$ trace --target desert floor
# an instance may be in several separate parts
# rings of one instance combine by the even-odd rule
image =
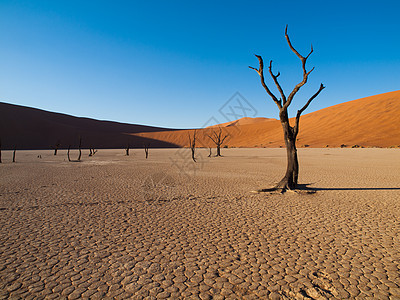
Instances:
[[[44,299],[109,298],[123,299],[130,298],[256,299],[349,298],[400,299],[400,149],[310,149],[299,149],[300,169],[300,182],[316,189],[316,194],[252,194],[252,190],[270,186],[282,177],[285,169],[285,149],[222,149],[223,158],[208,158],[208,149],[198,150],[198,163],[190,161],[190,149],[151,149],[147,161],[142,149],[132,150],[127,157],[124,150],[99,150],[94,157],[88,157],[88,150],[83,151],[82,162],[67,162],[65,149],[56,156],[50,151],[16,151],[17,163],[12,163],[12,151],[3,151],[0,171],[0,298]],[[71,156],[78,157],[75,149]]]

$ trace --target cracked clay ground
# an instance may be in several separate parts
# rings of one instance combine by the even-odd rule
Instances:
[[[125,150],[101,150],[92,158],[83,153],[83,162],[67,162],[65,150],[54,157],[50,151],[17,151],[17,163],[11,163],[12,152],[4,151],[0,168],[0,299],[75,299],[80,298],[105,299],[315,299],[400,299],[400,151],[396,149],[299,149],[300,181],[318,190],[312,195],[291,194],[254,194],[249,191],[267,186],[279,180],[285,169],[285,149],[222,149],[223,158],[207,158],[208,150],[199,150],[196,168],[189,159],[189,149],[150,150],[149,160],[144,159],[144,150],[132,150],[129,157],[123,155]]]

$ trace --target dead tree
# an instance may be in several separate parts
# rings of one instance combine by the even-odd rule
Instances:
[[[59,148],[61,145],[59,141],[57,141],[57,143],[53,146],[50,147],[53,149],[54,149],[54,154],[56,157],[57,153],[57,152]]]
[[[92,147],[88,149],[90,150],[89,156],[94,156],[96,154],[97,150],[94,150],[96,149]]]
[[[79,147],[78,145],[79,154],[78,159],[75,161],[73,162],[80,162],[81,160],[81,154],[82,156],[81,147],[82,143],[82,139],[80,136],[79,141]],[[69,145],[67,153],[68,161],[72,162],[70,161],[72,161],[70,158],[70,153],[71,145]]]
[[[12,162],[15,163],[16,161],[16,145],[14,148],[13,154],[13,158]]]
[[[209,154],[208,157],[211,157],[212,155],[212,149],[210,146],[209,150]]]
[[[79,146],[78,147],[79,151],[79,155],[77,160],[80,161],[81,159],[81,149],[82,139],[80,136],[79,141]]]
[[[129,152],[130,148],[129,142],[126,148],[125,147],[126,155],[127,156],[129,156]]]
[[[220,126],[219,128],[219,132],[217,132],[213,131],[211,135],[208,135],[209,138],[215,143],[217,151],[216,156],[216,157],[221,156],[221,152],[220,150],[221,146],[225,140],[229,135],[227,134],[223,136],[222,132],[222,128]]]
[[[70,156],[70,152],[71,144],[70,146],[69,144],[67,153],[68,161],[71,161]]]
[[[145,143],[144,146],[146,160],[148,158],[149,150],[150,143]]]
[[[287,98],[278,80],[280,73],[274,74],[272,67],[272,59],[269,64],[269,73],[279,92],[281,97],[279,99],[270,90],[264,80],[264,65],[262,57],[258,55],[255,55],[259,62],[259,68],[248,67],[257,72],[260,77],[262,85],[279,109],[279,117],[283,130],[285,143],[287,151],[287,168],[285,176],[282,179],[274,188],[259,190],[259,192],[262,192],[278,190],[282,192],[296,189],[298,182],[298,178],[299,168],[296,145],[296,140],[299,130],[299,126],[300,116],[309,105],[319,94],[325,87],[322,83],[316,93],[312,95],[303,107],[297,111],[294,126],[291,126],[289,122],[288,109],[294,97],[301,87],[307,83],[308,77],[314,69],[314,67],[309,71],[306,70],[306,61],[313,52],[313,48],[311,44],[311,49],[307,56],[302,56],[293,46],[288,35],[286,25],[285,32],[285,37],[290,48],[299,58],[301,60],[303,75],[302,81],[297,84],[290,93]]]
[[[1,145],[2,147],[1,142],[1,138],[0,140],[0,163],[2,163],[1,154]]]
[[[193,161],[196,162],[195,154],[196,140],[196,130],[194,130],[193,139],[191,137],[189,132],[188,135],[189,139],[189,143],[191,150],[191,156]]]

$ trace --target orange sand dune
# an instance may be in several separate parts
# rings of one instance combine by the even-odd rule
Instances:
[[[193,130],[176,130],[81,118],[15,105],[0,102],[0,137],[3,149],[48,149],[59,141],[63,149],[69,146],[77,147],[80,135],[83,141],[83,147],[108,148],[123,148],[129,143],[131,147],[142,147],[144,143],[150,142],[152,147],[187,147],[189,143],[188,133],[193,134]],[[387,147],[400,145],[400,91],[396,91],[351,101],[330,107],[302,116],[300,123],[300,132],[297,146],[322,147],[338,147],[343,144],[350,146],[357,145],[368,147]],[[231,122],[220,124],[224,134],[230,134],[224,144],[230,147],[284,147],[282,129],[279,120],[263,118],[243,118]],[[210,147],[214,146],[208,135],[217,130],[216,126],[197,130],[197,147]]]
[[[264,122],[272,121],[276,121],[276,119],[270,118],[258,117],[254,118],[248,117],[244,117],[237,120],[232,121],[216,125],[208,126],[207,128],[223,127],[238,126],[254,124],[258,124]]]
[[[344,144],[348,146],[357,145],[367,147],[387,147],[400,145],[400,90],[350,101],[330,107],[302,116],[300,123],[300,133],[298,139],[298,146],[321,147],[338,147]],[[231,147],[279,147],[284,145],[282,129],[279,120],[256,118],[253,122],[248,118],[222,124],[223,134],[229,134],[225,144]],[[193,130],[153,132],[134,134],[138,136],[145,137],[163,141],[185,147],[189,144],[188,134],[193,135]],[[214,145],[207,136],[216,129],[215,126],[197,130],[198,146],[210,147]]]

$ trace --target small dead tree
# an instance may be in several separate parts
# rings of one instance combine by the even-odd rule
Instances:
[[[90,157],[95,155],[97,151],[98,150],[94,150],[96,149],[92,147],[88,149],[90,150],[89,157],[90,155]]]
[[[79,147],[78,145],[79,154],[78,159],[74,162],[80,162],[81,160],[82,150],[81,152],[82,139],[80,136],[79,141]],[[70,153],[71,145],[69,145],[67,153],[68,161],[72,162],[70,161],[72,161],[70,157]]]
[[[77,160],[80,161],[81,159],[81,153],[82,155],[81,150],[82,139],[80,136],[79,141],[79,146],[78,147],[79,151],[79,155]]]
[[[193,138],[191,138],[190,133],[188,133],[189,143],[191,150],[191,156],[193,161],[196,162],[195,154],[196,142],[196,130],[194,130]]]
[[[126,149],[125,147],[126,155],[126,156],[130,156],[129,155],[130,146],[128,142]]]
[[[0,140],[0,163],[2,163],[1,152],[1,145],[2,147],[1,142],[1,138]]]
[[[211,135],[208,135],[209,138],[213,141],[216,146],[217,151],[216,156],[216,157],[221,156],[221,149],[220,151],[221,146],[225,140],[229,135],[230,134],[227,134],[223,135],[221,126],[220,128],[219,126],[219,131],[217,132],[213,131]]]
[[[264,74],[264,65],[262,57],[258,55],[255,55],[259,62],[259,68],[249,67],[257,72],[260,77],[262,86],[278,107],[279,109],[279,117],[283,129],[285,142],[287,153],[287,168],[285,176],[282,179],[273,189],[264,189],[258,191],[262,192],[278,190],[282,192],[296,189],[298,182],[298,176],[299,168],[296,145],[296,140],[299,130],[299,124],[300,116],[309,105],[319,94],[325,87],[322,83],[316,93],[310,97],[306,103],[297,113],[294,126],[291,126],[289,122],[288,109],[294,97],[301,87],[307,83],[308,77],[314,69],[314,67],[309,71],[306,70],[306,61],[313,52],[313,48],[311,44],[311,49],[307,56],[302,56],[293,46],[288,35],[286,25],[285,32],[285,37],[290,48],[301,61],[303,74],[302,81],[298,83],[287,97],[286,96],[278,80],[280,73],[274,74],[272,68],[272,59],[269,64],[269,73],[277,88],[281,96],[279,99],[274,95],[265,83]]]
[[[209,154],[208,157],[211,157],[212,155],[212,149],[210,146],[209,150]]]
[[[54,149],[54,154],[56,157],[57,153],[57,152],[60,146],[61,146],[60,141],[56,141],[58,142],[53,146],[50,147],[53,149]]]
[[[13,154],[13,158],[12,162],[15,163],[16,161],[16,145],[14,148]]]
[[[145,143],[144,146],[146,160],[148,157],[149,153],[149,149],[150,143]]]
[[[67,153],[68,161],[71,161],[70,156],[70,152],[71,144],[70,146],[69,144]]]

